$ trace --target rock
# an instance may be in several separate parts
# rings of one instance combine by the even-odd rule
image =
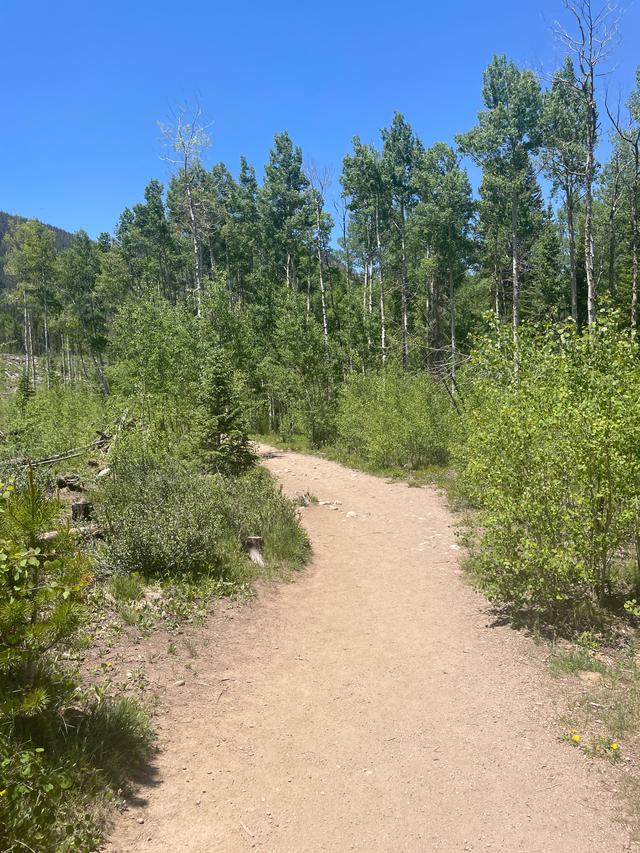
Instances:
[[[69,531],[73,534],[85,537],[103,538],[105,532],[103,527],[95,523],[91,523],[80,527],[71,527]]]
[[[38,536],[38,540],[43,543],[51,541],[55,539],[59,534],[58,529],[53,531],[48,531],[43,533]]]
[[[349,518],[356,518],[357,516],[357,515],[354,511],[350,511],[346,513],[346,517]]]
[[[96,475],[96,479],[100,479],[109,475],[110,471],[110,467],[106,467],[99,471]]]
[[[137,822],[142,825],[143,824],[145,823],[144,818],[138,818]]]
[[[578,676],[583,683],[591,684],[593,685],[600,684],[603,680],[603,676],[600,672],[592,671],[579,671]]]
[[[175,686],[180,687],[184,686],[185,684],[185,680],[179,680],[175,682]]]

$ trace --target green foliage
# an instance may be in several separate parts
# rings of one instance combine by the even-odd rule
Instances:
[[[121,305],[111,329],[109,354],[114,363],[109,372],[113,391],[122,396],[147,396],[160,399],[162,405],[181,404],[194,397],[198,373],[198,340],[195,318],[185,306],[175,306],[163,299],[152,296],[131,298]]]
[[[3,851],[36,850],[40,853],[89,853],[100,838],[100,828],[94,812],[90,809],[92,788],[73,760],[64,760],[41,747],[9,737],[0,730],[0,775],[2,787],[0,791],[0,846]]]
[[[225,353],[220,347],[209,354],[202,372],[198,396],[197,429],[200,452],[207,470],[226,474],[237,473],[253,465],[254,457],[249,442],[240,388],[235,380],[231,365]]]
[[[571,326],[540,333],[524,329],[520,337],[516,371],[512,343],[502,335],[481,342],[468,373],[464,438],[458,449],[463,482],[471,500],[480,509],[481,553],[474,563],[485,590],[496,600],[519,607],[537,606],[548,613],[579,607],[582,602],[602,602],[616,592],[616,566],[624,552],[633,551],[637,540],[640,461],[640,369],[635,341],[628,334],[617,330],[613,317],[602,317],[597,327],[581,336]]]
[[[126,458],[123,454],[114,466],[114,479],[103,486],[99,509],[109,528],[105,557],[107,564],[115,570],[126,572],[137,572],[146,577],[170,577],[174,575],[207,573],[227,581],[239,572],[239,546],[232,539],[217,512],[216,480],[212,477],[204,477],[185,464],[148,455]]]
[[[267,412],[259,426],[266,432],[276,431],[285,439],[297,433],[307,435],[313,447],[320,447],[332,439],[335,433],[335,381],[331,361],[324,347],[321,323],[307,313],[302,299],[289,293],[277,306],[271,350],[257,367],[262,396],[266,403]]]
[[[116,601],[125,603],[138,601],[142,598],[144,591],[144,582],[140,575],[134,572],[129,574],[117,573],[112,576],[109,583],[109,592]]]
[[[268,472],[263,469],[253,469],[236,478],[227,478],[219,483],[219,506],[226,523],[239,542],[243,542],[250,536],[258,535],[263,538],[265,559],[271,564],[295,568],[302,567],[309,557],[309,545],[306,535],[298,523],[294,505],[276,485]]]
[[[450,426],[454,413],[444,388],[426,374],[413,375],[390,371],[386,373],[351,380],[342,391],[337,414],[338,446],[350,456],[368,466],[379,469],[394,467],[416,468],[434,463],[441,464],[447,461]]]
[[[24,415],[28,402],[32,397],[35,392],[32,383],[30,375],[26,369],[21,372],[16,391],[16,404],[21,414]]]
[[[86,709],[76,720],[76,727],[70,742],[88,764],[100,769],[101,774],[114,789],[125,786],[133,770],[140,769],[151,750],[154,737],[148,715],[133,698],[124,696],[111,697],[96,689]]]
[[[129,449],[114,465],[115,478],[103,486],[98,509],[107,522],[110,530],[103,557],[108,568],[120,572],[136,572],[145,577],[159,577],[170,581],[195,577],[214,578],[224,590],[248,577],[249,566],[244,555],[244,542],[248,536],[261,536],[265,544],[265,557],[274,564],[302,565],[308,553],[308,545],[296,519],[293,506],[281,493],[265,471],[250,469],[239,476],[204,475],[192,466],[172,460],[158,452],[131,454]],[[130,593],[122,581],[112,579],[121,595]]]
[[[106,426],[105,407],[100,397],[90,386],[82,385],[70,387],[56,386],[49,389],[39,387],[35,394],[31,388],[25,395],[21,382],[20,390],[8,403],[6,416],[11,426],[11,433],[8,437],[7,445],[3,446],[0,456],[0,466],[4,457],[27,457],[35,460],[48,457],[91,442],[96,438],[96,431]]]
[[[96,692],[90,697],[75,692],[70,708],[61,707],[51,719],[48,738],[19,737],[0,726],[0,849],[7,851],[30,849],[45,853],[88,853],[96,849],[102,838],[104,804],[114,797],[146,760],[151,750],[153,735],[147,714],[129,697],[112,697]]]
[[[94,802],[124,784],[134,763],[146,757],[152,737],[146,716],[133,702],[99,695],[84,696],[61,664],[61,656],[72,649],[84,617],[83,592],[90,578],[88,558],[76,548],[67,531],[57,525],[61,509],[57,501],[46,499],[29,471],[26,488],[2,487],[0,506],[0,849],[5,850],[31,849],[51,853],[94,850],[100,838],[100,824]],[[55,537],[42,537],[53,528]]]
[[[54,650],[69,644],[83,621],[82,592],[88,578],[89,563],[74,547],[62,530],[54,540],[43,541],[41,535],[55,524],[60,512],[59,504],[43,497],[30,471],[26,489],[16,491],[9,486],[4,493],[0,510],[0,682],[2,689],[0,704],[0,719],[19,727],[22,719],[36,717],[50,707],[60,692],[65,690],[65,681],[52,672],[51,657]]]

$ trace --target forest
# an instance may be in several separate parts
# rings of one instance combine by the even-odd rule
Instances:
[[[276,135],[261,177],[250,163],[207,165],[217,142],[199,103],[180,107],[159,128],[163,157],[172,171],[166,187],[157,179],[140,188],[140,202],[123,210],[112,233],[68,235],[38,221],[2,216],[0,332],[0,675],[0,848],[91,851],[103,824],[88,805],[125,787],[132,754],[143,762],[152,740],[149,720],[130,698],[86,692],[63,659],[75,659],[105,607],[129,624],[141,618],[136,603],[150,585],[167,598],[171,619],[192,618],[199,601],[239,591],[261,572],[283,573],[303,566],[310,550],[291,503],[257,464],[251,437],[333,457],[363,470],[442,485],[471,519],[468,570],[488,598],[511,617],[583,636],[640,620],[640,363],[637,338],[640,240],[640,66],[634,88],[618,102],[606,93],[602,78],[613,60],[619,34],[609,7],[597,15],[587,2],[567,3],[572,28],[558,32],[567,58],[547,79],[496,54],[478,82],[483,106],[454,139],[425,146],[398,111],[373,143],[355,136],[338,174],[306,157],[286,131]],[[71,530],[66,520],[77,483],[90,483],[85,520]],[[246,541],[252,536],[264,543],[258,566],[246,558]],[[471,165],[482,174],[476,193],[466,168]]]

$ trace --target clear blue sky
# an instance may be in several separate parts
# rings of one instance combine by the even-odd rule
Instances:
[[[0,208],[73,230],[83,227],[93,236],[113,229],[122,208],[140,200],[146,181],[155,176],[166,182],[168,166],[159,159],[161,148],[156,121],[168,118],[170,106],[197,94],[213,127],[209,162],[223,159],[236,174],[239,156],[244,153],[260,173],[274,134],[286,128],[308,158],[334,168],[334,186],[353,134],[373,142],[398,108],[425,142],[452,141],[455,133],[470,128],[479,109],[482,72],[493,54],[503,52],[521,64],[550,71],[561,55],[548,26],[564,13],[561,0],[517,3],[512,0],[460,0],[453,2],[351,0],[244,2],[110,0],[106,2],[4,0],[0,5],[3,74],[0,149]],[[615,99],[631,87],[635,65],[640,62],[640,8],[628,2],[613,72],[608,84]]]

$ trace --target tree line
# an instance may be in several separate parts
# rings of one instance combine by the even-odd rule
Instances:
[[[599,300],[620,307],[634,330],[638,323],[638,216],[640,185],[640,71],[623,107],[606,102],[596,88],[616,38],[608,7],[597,15],[587,0],[567,3],[574,30],[557,30],[568,50],[564,63],[546,82],[502,55],[493,57],[482,80],[483,107],[474,126],[447,142],[425,146],[402,114],[396,112],[375,145],[356,138],[343,161],[336,201],[329,207],[331,172],[307,161],[286,131],[276,136],[260,183],[253,167],[242,156],[236,178],[224,163],[204,166],[210,138],[200,110],[180,110],[170,125],[160,125],[173,172],[166,189],[155,179],[146,186],[143,201],[123,211],[114,231],[92,240],[81,230],[62,251],[57,249],[53,232],[35,220],[19,223],[7,234],[4,270],[16,284],[3,293],[2,337],[5,348],[25,351],[27,382],[73,382],[79,376],[95,375],[104,393],[109,391],[105,361],[112,320],[130,299],[160,299],[202,317],[212,297],[242,322],[254,386],[268,397],[270,421],[284,411],[294,372],[298,384],[321,383],[325,399],[336,382],[353,372],[366,373],[391,363],[448,377],[455,388],[456,368],[472,337],[486,327],[488,312],[517,331],[521,321],[572,318],[578,327],[593,325]],[[483,170],[478,197],[474,197],[465,164],[468,157]],[[598,143],[610,135],[610,157],[597,163]]]

